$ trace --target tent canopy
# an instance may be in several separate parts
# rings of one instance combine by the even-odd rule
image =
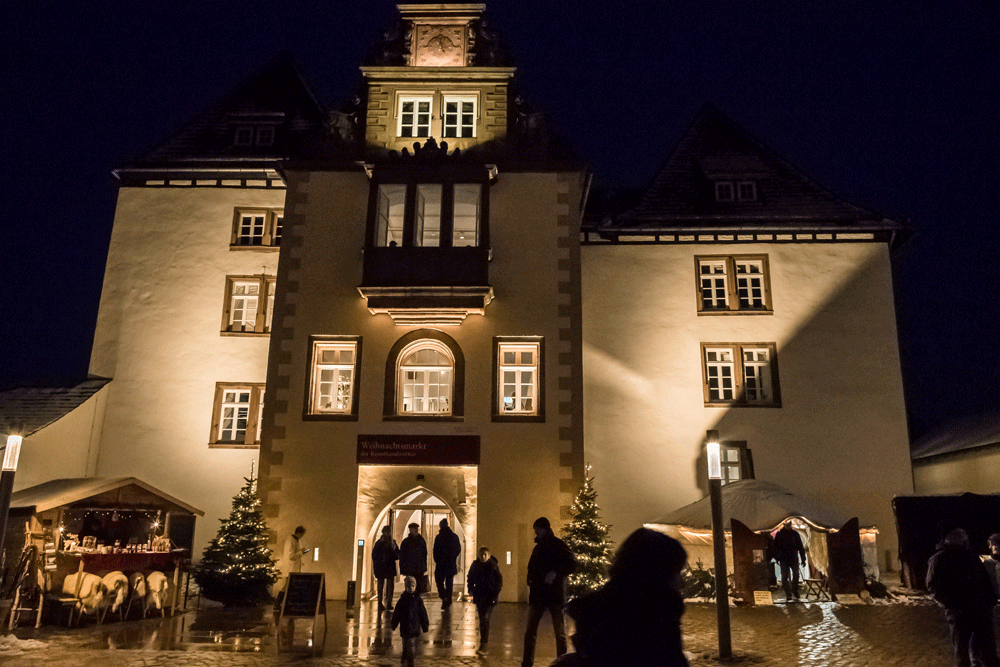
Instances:
[[[95,506],[148,507],[151,502],[169,509],[174,509],[204,517],[204,512],[134,477],[125,478],[70,478],[53,480],[15,492],[11,499],[11,508],[33,508],[33,512],[43,512],[57,507],[79,505],[85,502]]]
[[[737,519],[755,532],[772,531],[781,525],[788,518],[799,517],[813,528],[822,532],[840,529],[850,518],[815,501],[797,496],[777,484],[760,480],[743,480],[722,486],[723,514],[726,520]],[[701,500],[678,509],[646,525],[652,528],[671,526],[681,526],[698,530],[711,530],[711,498],[707,496]]]

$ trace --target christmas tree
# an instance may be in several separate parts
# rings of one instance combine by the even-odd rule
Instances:
[[[597,495],[588,465],[586,469],[585,480],[570,509],[571,521],[565,528],[564,540],[577,559],[577,570],[568,577],[568,591],[571,597],[578,597],[601,588],[607,580],[607,569],[610,563],[613,542],[609,539],[610,527],[599,520],[599,509],[596,502]]]
[[[201,561],[194,570],[194,577],[202,593],[206,598],[220,602],[228,606],[254,605],[269,599],[269,586],[277,580],[278,572],[271,551],[267,546],[267,529],[256,491],[256,481],[251,472],[251,478],[245,480],[246,484],[234,498],[229,519],[220,519],[222,524],[217,535],[203,553]]]

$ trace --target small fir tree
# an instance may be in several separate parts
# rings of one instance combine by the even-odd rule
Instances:
[[[246,483],[234,498],[229,519],[220,519],[222,524],[216,537],[204,551],[201,561],[194,570],[195,579],[205,597],[222,603],[228,606],[254,605],[269,599],[269,587],[277,580],[278,574],[276,563],[268,546],[267,530],[256,489],[256,480],[251,472],[251,478],[245,478]]]
[[[600,521],[598,506],[596,502],[597,495],[588,465],[586,469],[585,480],[570,509],[571,521],[565,528],[564,540],[577,559],[577,570],[568,577],[568,592],[571,597],[578,597],[601,588],[607,581],[607,570],[610,563],[613,542],[609,539],[610,527]]]

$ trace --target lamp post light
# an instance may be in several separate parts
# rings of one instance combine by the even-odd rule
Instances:
[[[20,450],[23,439],[21,435],[8,435],[6,442],[0,474],[0,566],[2,566],[5,555],[4,546],[15,472],[17,467]]]
[[[722,477],[721,447],[718,430],[707,430],[707,442],[706,447],[712,516],[712,525],[716,583],[716,590],[718,625],[719,660],[729,661],[732,657],[731,637],[725,547],[725,533],[723,519],[721,490]]]

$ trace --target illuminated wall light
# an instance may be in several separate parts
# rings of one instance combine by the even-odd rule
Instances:
[[[18,462],[19,454],[23,438],[19,435],[8,435],[6,442],[6,446],[3,459],[2,468],[3,471],[16,471]]]
[[[316,562],[319,560],[319,551],[318,547],[314,547],[313,550],[313,561]]]

